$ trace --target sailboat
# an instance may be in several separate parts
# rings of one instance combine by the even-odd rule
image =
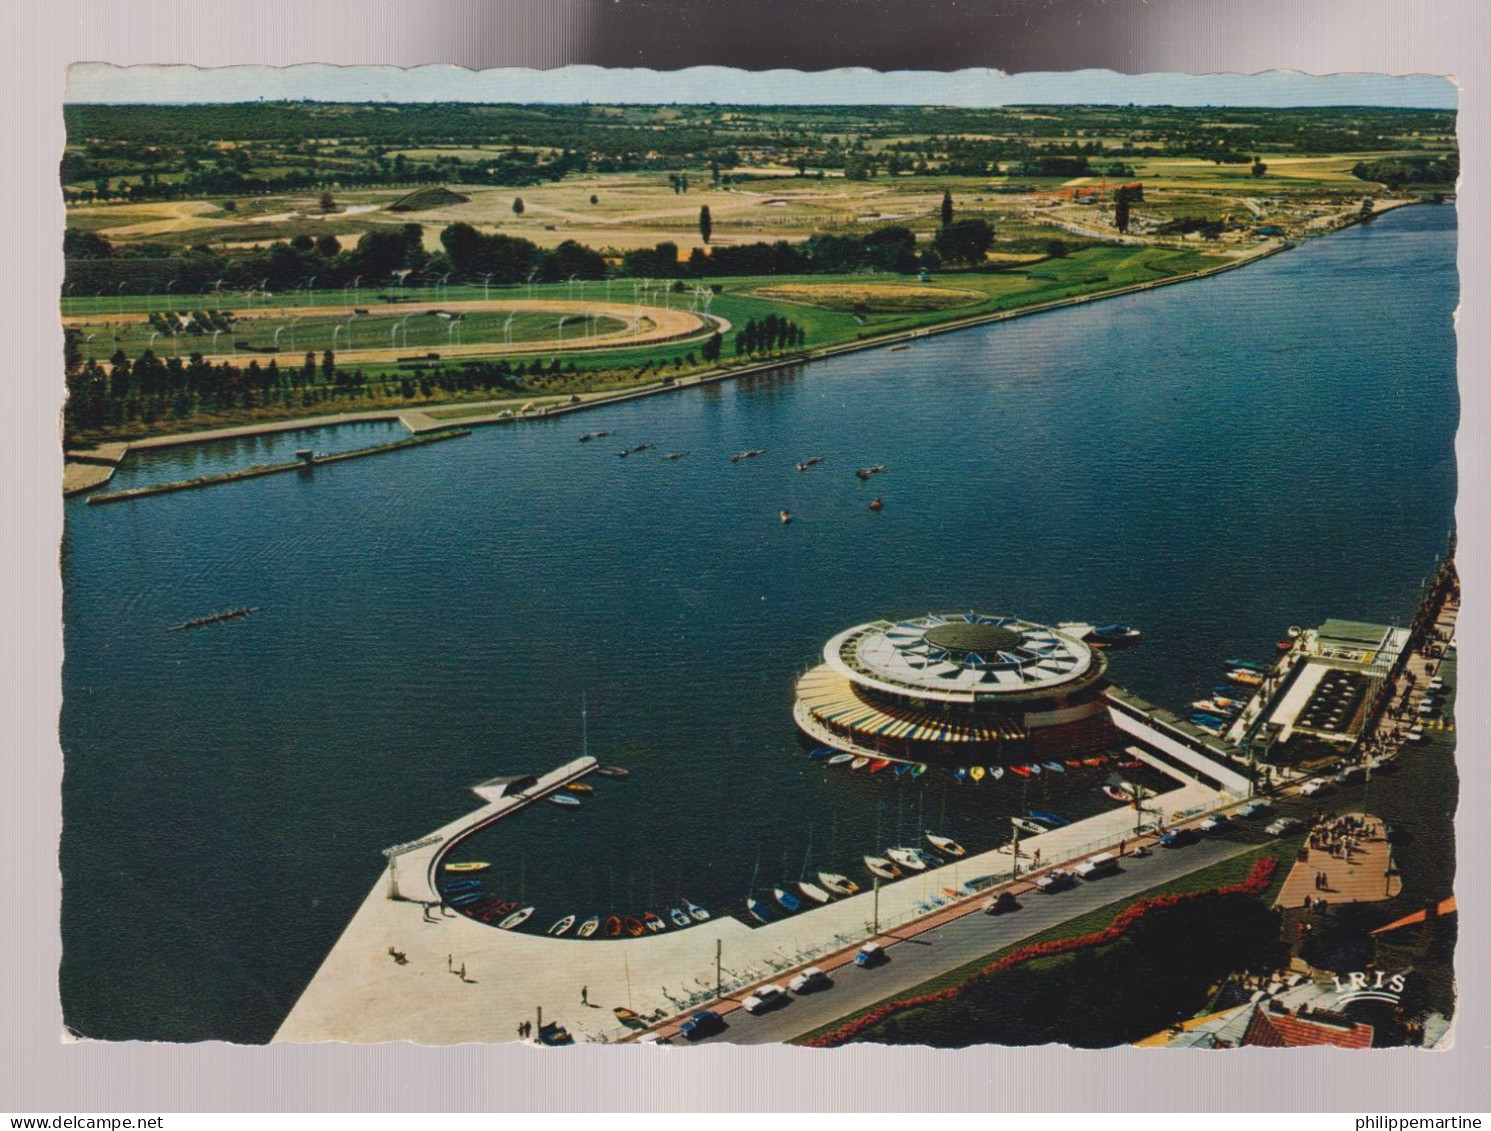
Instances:
[[[950,838],[937,835],[927,831],[923,836],[938,850],[950,856],[961,857],[966,854],[966,850],[957,842]]]
[[[858,893],[860,889],[853,881],[839,874],[826,872],[818,872],[818,879],[822,886],[834,894],[847,897]]]
[[[826,904],[830,899],[829,893],[822,888],[806,879],[808,869],[811,856],[812,842],[812,829],[810,825],[808,837],[808,842],[801,874],[796,886],[805,898],[817,904]]]
[[[707,921],[710,917],[710,913],[704,908],[690,901],[684,900],[685,910],[694,921],[699,922]]]
[[[883,879],[890,880],[897,878],[901,875],[900,869],[885,858],[870,855],[866,855],[863,859],[865,865],[871,873]]]
[[[896,863],[914,871],[924,871],[927,866],[921,856],[914,848],[904,847],[893,847],[886,850],[886,856]]]
[[[752,897],[748,897],[746,903],[749,914],[759,922],[764,924],[770,921],[770,915],[765,905],[759,901]]]

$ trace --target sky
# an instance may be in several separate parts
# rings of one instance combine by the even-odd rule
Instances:
[[[977,107],[1016,104],[1158,104],[1204,106],[1288,106],[1365,105],[1456,109],[1459,89],[1446,77],[1427,75],[1336,74],[1320,76],[1280,70],[1251,75],[1125,74],[1103,70],[1007,74],[982,68],[950,72],[877,72],[860,68],[815,72],[783,70],[752,72],[701,66],[672,72],[576,66],[546,70],[516,68],[476,71],[445,64],[406,69],[384,66],[348,67],[308,64],[282,68],[241,66],[209,69],[178,65],[126,67],[84,62],[68,69],[66,101],[77,103],[168,103],[282,100],[423,102],[446,101],[562,103],[919,104]]]

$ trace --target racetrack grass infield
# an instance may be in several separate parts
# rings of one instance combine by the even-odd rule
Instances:
[[[1269,843],[1081,915],[1004,947],[917,985],[895,993],[793,1039],[790,1044],[802,1044],[822,1034],[837,1030],[891,1002],[913,998],[964,984],[977,973],[1008,954],[1045,942],[1079,937],[1103,930],[1128,908],[1141,901],[1167,895],[1206,891],[1240,883],[1246,880],[1258,858],[1273,856],[1279,861],[1267,890],[1257,897],[1266,906],[1271,906],[1283,884],[1304,837],[1300,835]],[[1031,966],[1060,961],[1064,955],[1030,961]]]

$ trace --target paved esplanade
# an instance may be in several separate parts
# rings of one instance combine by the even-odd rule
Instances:
[[[381,877],[277,1033],[275,1040],[372,1042],[406,1040],[432,1045],[516,1039],[518,1023],[543,1009],[543,1020],[561,1022],[580,1040],[614,1040],[626,1034],[611,1011],[621,1005],[647,1016],[704,1007],[714,995],[718,942],[726,993],[859,942],[870,933],[875,897],[871,891],[756,928],[723,914],[695,927],[634,939],[575,939],[506,931],[457,915],[426,916],[419,903],[387,898],[387,877]],[[995,850],[888,884],[879,891],[879,919],[882,932],[924,915],[928,902],[976,877],[1009,877],[1012,855]],[[1049,863],[1101,850],[1132,834],[1133,810],[1119,808],[1022,842],[1021,851]],[[1154,799],[1167,813],[1199,811],[1218,802],[1218,793],[1192,782]],[[1179,853],[1182,872],[1207,862],[1202,853]],[[1119,892],[1119,877],[1111,887],[1096,885],[1105,902]],[[1080,898],[1052,906],[1080,912]],[[402,966],[390,956],[390,946],[408,957]],[[581,987],[587,988],[590,1007],[580,1005]],[[894,949],[899,953],[919,946],[910,942]],[[977,955],[972,950],[951,965]]]

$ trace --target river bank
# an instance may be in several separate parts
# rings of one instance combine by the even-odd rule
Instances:
[[[615,391],[549,396],[518,395],[497,400],[441,403],[291,418],[156,436],[123,443],[123,453],[110,462],[114,468],[131,452],[351,423],[396,421],[413,435],[448,427],[455,420],[465,427],[506,423],[569,413],[684,389],[768,373],[808,362],[861,351],[908,345],[920,339],[1207,278],[1260,262],[1298,245],[1284,240],[1272,240],[1251,251],[1197,271],[1033,304],[1009,310],[988,311],[905,330],[876,334],[750,364],[726,365],[707,373],[655,381]],[[113,472],[93,458],[100,448],[68,452],[64,473],[64,496],[91,491],[108,482]],[[1330,231],[1338,231],[1417,201],[1384,201],[1370,217],[1348,216]]]

